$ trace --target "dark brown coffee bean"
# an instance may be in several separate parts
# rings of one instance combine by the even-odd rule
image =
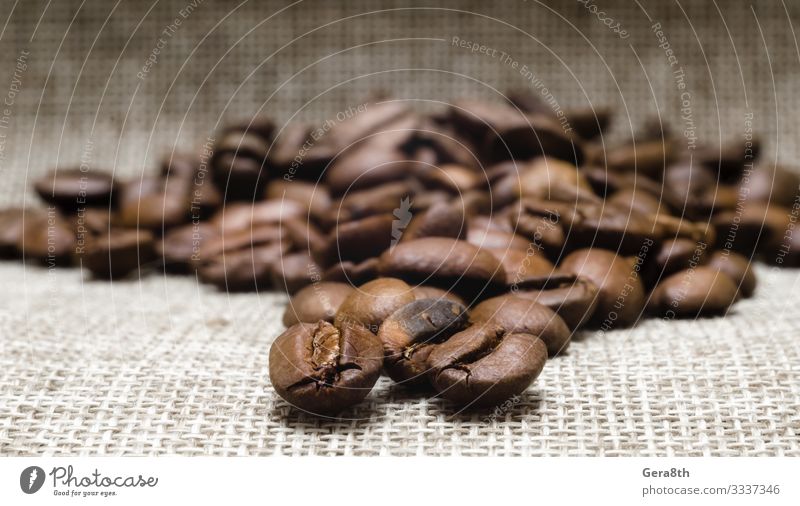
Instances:
[[[390,125],[395,124],[413,116],[412,111],[405,103],[393,101],[364,104],[354,109],[354,113],[344,121],[335,125],[325,139],[333,143],[340,150],[366,138]]]
[[[308,211],[302,204],[289,200],[276,200],[272,199],[251,204],[243,203],[235,203],[224,207],[212,217],[211,222],[219,227],[223,232],[230,231],[239,231],[263,225],[275,225],[289,219],[296,218],[306,221]]]
[[[349,150],[334,160],[326,173],[326,182],[334,194],[340,195],[350,191],[372,187],[386,183],[403,179],[413,172],[417,163],[399,149],[387,149],[382,146],[374,146],[370,143],[363,143],[357,147]]]
[[[52,208],[45,211],[35,212],[26,212],[24,224],[21,235],[18,239],[17,248],[25,258],[30,258],[49,266],[62,266],[71,264],[73,256],[76,252],[76,237],[69,222],[57,211]]]
[[[553,158],[540,157],[528,163],[521,165],[517,176],[515,194],[521,198],[550,199],[552,195],[560,190],[567,195],[574,196],[581,194],[592,194],[592,187],[575,165]]]
[[[546,156],[571,162],[577,165],[582,164],[584,157],[582,142],[579,137],[573,135],[560,125],[558,121],[546,116],[534,114],[512,124],[503,125],[489,133],[484,145],[490,159],[496,161],[512,159],[528,159],[538,156]]]
[[[361,285],[378,277],[378,258],[371,258],[356,264],[350,261],[339,262],[325,270],[322,276],[322,281],[340,282],[344,282],[354,286]]]
[[[190,217],[185,199],[176,197],[170,193],[144,195],[140,199],[128,201],[121,206],[119,214],[115,221],[116,225],[127,228],[134,228],[152,231],[159,234],[166,230],[186,223]]]
[[[121,209],[133,202],[137,202],[145,196],[164,193],[166,188],[166,179],[160,176],[144,176],[116,185],[121,188],[117,191],[117,208]]]
[[[708,190],[717,186],[716,178],[712,170],[706,167],[688,161],[684,161],[668,167],[664,175],[664,186],[680,198],[680,205],[677,209],[682,209],[687,206],[693,206]]]
[[[0,258],[16,258],[20,253],[18,246],[22,238],[23,226],[25,219],[25,213],[24,209],[15,208],[0,210]]]
[[[464,241],[445,238],[424,238],[406,242],[402,242],[380,256],[379,271],[381,275],[401,278],[410,282],[431,284],[454,290],[458,294],[471,296],[494,291],[505,285],[505,274],[501,264],[492,254]]]
[[[527,239],[533,246],[541,251],[550,259],[556,259],[560,257],[566,242],[566,236],[560,220],[560,216],[557,209],[548,205],[542,206],[540,202],[521,201],[523,208],[520,212],[511,215],[510,219],[514,226],[515,232]]]
[[[411,287],[401,280],[392,278],[378,278],[359,287],[345,300],[339,308],[334,321],[337,327],[342,328],[346,326],[363,326],[375,334],[386,318],[399,308],[415,300],[414,294]]]
[[[563,271],[587,278],[599,288],[597,307],[592,318],[592,323],[605,330],[618,326],[629,326],[637,321],[645,306],[646,296],[644,287],[639,275],[638,263],[617,255],[611,251],[600,249],[582,249],[569,254],[559,266]]]
[[[156,243],[156,256],[161,259],[165,269],[169,272],[186,273],[193,270],[193,264],[200,262],[200,253],[204,245],[209,242],[220,238],[220,233],[216,226],[203,222],[198,222],[174,228],[165,234],[163,238]]]
[[[554,356],[565,351],[568,346],[572,333],[562,318],[549,308],[543,305],[523,298],[510,295],[504,295],[483,301],[470,311],[470,321],[474,324],[489,322],[496,324],[509,333],[521,333],[530,334],[538,337],[543,341],[547,348],[549,356]]]
[[[753,257],[756,250],[763,253],[766,261],[772,262],[781,248],[784,236],[790,225],[792,214],[790,209],[774,205],[754,201],[746,203],[743,208],[719,213],[711,219],[716,232],[717,248],[736,251],[747,257]]]
[[[180,153],[171,153],[162,160],[161,167],[161,176],[167,179],[176,179],[184,181],[188,184],[194,179],[201,161],[193,155]]]
[[[272,283],[275,288],[280,291],[284,291],[290,294],[294,293],[311,283],[315,277],[319,276],[320,268],[313,260],[307,252],[288,254],[276,262],[272,267]]]
[[[214,149],[214,155],[211,161],[214,181],[226,201],[237,200],[253,201],[260,194],[267,181],[266,157],[270,146],[270,139],[246,125],[242,125],[228,129],[219,140]]]
[[[448,300],[465,306],[465,301],[461,297],[450,291],[437,287],[431,286],[417,285],[411,288],[416,300],[425,299],[439,299]]]
[[[273,267],[287,251],[286,245],[279,242],[274,242],[249,248],[232,250],[201,261],[197,270],[199,279],[203,282],[214,285],[219,289],[228,292],[261,291],[271,288]]]
[[[596,108],[592,106],[578,109],[572,109],[565,111],[564,115],[568,120],[569,125],[573,128],[577,135],[586,140],[590,140],[601,135],[608,127],[611,121],[612,111],[607,108]]]
[[[122,278],[136,271],[142,266],[153,261],[155,257],[154,240],[153,235],[149,231],[127,230],[114,229],[107,234],[88,241],[85,252],[81,257],[82,264],[97,278],[116,279]]]
[[[388,375],[396,382],[411,387],[430,386],[427,377],[427,358],[436,345],[447,340],[450,336],[466,327],[468,321],[466,307],[457,303],[441,299],[420,299],[405,305],[398,309],[385,319],[377,333],[384,347],[384,367]]]
[[[728,275],[714,268],[702,266],[694,269],[689,269],[676,273],[660,282],[654,289],[650,297],[647,308],[649,312],[668,318],[695,318],[701,316],[723,314],[737,299],[737,287]]]
[[[728,275],[734,282],[737,286],[741,295],[746,298],[752,296],[755,291],[757,283],[756,277],[751,267],[751,262],[745,257],[734,252],[728,252],[716,251],[711,254],[708,264],[708,267],[718,270]]]
[[[309,211],[310,216],[316,219],[322,218],[331,211],[333,204],[328,190],[324,185],[301,181],[287,181],[282,179],[273,181],[268,184],[265,194],[266,200],[278,200],[285,199],[295,201],[299,203]]]
[[[467,241],[477,247],[492,250],[516,250],[525,251],[531,245],[526,239],[519,235],[513,233],[495,229],[471,225],[468,230]]]
[[[319,255],[324,256],[327,245],[327,239],[323,233],[310,221],[304,221],[299,218],[290,218],[282,221],[282,226],[286,237],[296,249],[306,252],[315,257]]]
[[[358,262],[377,256],[389,248],[393,239],[392,234],[395,218],[390,214],[383,214],[341,224],[328,234],[326,246],[321,254],[314,256],[320,265],[330,265],[335,262],[348,260]]]
[[[598,289],[596,285],[587,279],[574,277],[570,280],[565,280],[549,284],[547,288],[536,289],[532,290],[511,291],[516,296],[537,302],[556,312],[573,331],[579,329],[591,319],[596,309],[598,301]]]
[[[458,195],[472,190],[482,188],[486,186],[487,182],[484,176],[480,173],[468,167],[452,164],[446,164],[436,167],[427,167],[417,173],[417,177],[422,181],[426,188],[438,189],[444,190],[452,194]]]
[[[326,218],[325,224],[331,227],[335,225],[380,214],[392,213],[397,209],[403,207],[404,203],[410,209],[412,200],[415,200],[415,189],[407,182],[393,182],[367,189],[350,192],[337,202],[333,204],[332,211]],[[414,202],[414,209],[423,209]]]
[[[488,249],[492,254],[501,261],[508,286],[518,289],[524,289],[528,286],[529,282],[536,282],[543,277],[547,277],[555,270],[555,266],[548,260],[544,256],[542,252],[532,246],[526,250],[512,249]]]
[[[635,172],[657,180],[661,180],[666,167],[670,165],[676,158],[676,153],[671,143],[660,140],[655,140],[621,146],[607,151],[607,165],[610,170],[618,172]]]
[[[760,149],[760,142],[756,137],[746,141],[729,142],[721,146],[698,146],[693,153],[693,159],[711,169],[719,176],[720,181],[731,183],[739,181],[744,171],[745,165],[758,157]]]
[[[649,286],[654,286],[659,280],[676,272],[682,270],[706,263],[708,250],[708,245],[704,243],[682,238],[665,240],[653,250],[654,256],[647,259],[643,277]]]
[[[269,368],[270,380],[277,393],[293,406],[313,414],[333,415],[362,401],[370,391],[379,377],[383,360],[383,352],[381,344],[377,337],[365,329],[357,327],[347,327],[339,329],[327,322],[312,324],[301,323],[293,326],[276,338],[270,349]]]
[[[459,205],[449,202],[437,202],[424,211],[412,216],[411,209],[406,215],[402,208],[395,210],[394,215],[397,221],[393,222],[392,236],[394,241],[407,241],[427,237],[446,237],[464,239],[467,235],[466,219],[464,209]],[[407,226],[403,226],[405,222]]]
[[[65,213],[71,213],[86,207],[108,207],[111,203],[114,186],[114,180],[110,174],[95,170],[67,169],[58,169],[50,172],[45,176],[34,181],[34,188],[39,196],[46,202],[55,206]]]
[[[749,200],[759,201],[781,206],[790,207],[794,204],[800,193],[800,175],[783,167],[775,165],[760,165],[751,173],[747,187],[747,192],[743,195]]]
[[[353,287],[347,284],[331,282],[319,282],[307,286],[298,291],[290,300],[283,314],[283,324],[289,327],[299,322],[308,323],[323,321],[333,322],[335,316],[339,308],[346,298],[353,293]]]
[[[625,209],[630,209],[633,213],[646,215],[663,213],[661,202],[658,197],[654,196],[647,192],[630,187],[621,189],[613,194],[606,202]]]
[[[488,323],[473,326],[452,336],[448,340],[434,348],[428,358],[430,380],[439,395],[461,406],[475,407],[496,405],[510,397],[522,393],[540,373],[547,359],[547,349],[542,340],[533,335],[521,333],[508,333],[497,326]]]

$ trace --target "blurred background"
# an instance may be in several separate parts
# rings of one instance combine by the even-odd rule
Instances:
[[[112,169],[121,176],[156,170],[157,161],[174,147],[195,152],[222,123],[261,112],[276,119],[279,128],[292,117],[319,122],[363,101],[372,92],[379,89],[397,97],[417,100],[420,108],[435,108],[437,102],[465,96],[499,100],[508,89],[548,90],[559,107],[608,106],[616,111],[607,142],[623,142],[651,118],[659,118],[680,134],[690,124],[700,145],[744,138],[751,127],[762,140],[762,160],[778,160],[793,168],[798,154],[800,52],[795,32],[800,5],[788,1],[549,1],[333,1],[92,0],[6,0],[0,15],[0,170],[0,200],[18,205],[31,198],[30,179],[53,167],[78,165],[82,158],[98,169]]]

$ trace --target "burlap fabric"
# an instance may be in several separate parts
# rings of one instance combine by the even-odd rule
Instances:
[[[611,139],[623,139],[654,115],[669,121],[676,131],[709,143],[744,137],[751,125],[765,140],[763,157],[793,164],[797,158],[799,50],[794,35],[799,9],[785,2],[540,2],[517,0],[498,2],[261,2],[163,1],[157,2],[43,1],[7,2],[0,13],[0,96],[11,101],[1,111],[0,201],[4,204],[39,205],[26,186],[47,168],[84,162],[130,176],[154,169],[157,159],[176,145],[185,150],[203,144],[219,122],[261,109],[282,122],[294,116],[318,122],[360,102],[370,89],[383,88],[426,109],[459,94],[495,98],[507,88],[547,87],[559,108],[602,103],[619,109]],[[9,455],[776,455],[800,456],[800,321],[797,315],[797,271],[759,267],[760,285],[756,297],[739,303],[727,317],[695,321],[646,321],[631,330],[580,334],[566,355],[550,361],[535,385],[507,408],[492,414],[455,414],[442,401],[414,398],[384,381],[346,420],[324,421],[296,413],[273,393],[267,374],[267,349],[279,331],[285,296],[275,293],[224,295],[187,278],[152,276],[112,284],[87,280],[79,270],[51,270],[12,263],[0,264],[0,454]],[[453,43],[453,36],[497,51],[473,52]],[[686,89],[680,89],[674,70],[684,69]],[[665,40],[651,26],[660,22]]]

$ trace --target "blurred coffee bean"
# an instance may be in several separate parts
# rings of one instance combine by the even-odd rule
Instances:
[[[485,186],[487,182],[483,174],[467,167],[453,164],[447,164],[437,167],[427,167],[417,173],[417,177],[424,183],[426,188],[444,190],[456,195],[465,193],[471,190],[480,188]]]
[[[332,207],[332,201],[329,193],[327,189],[324,185],[301,181],[276,180],[269,183],[266,189],[265,195],[265,199],[279,201],[282,199],[296,201],[309,210],[309,215],[315,219],[323,218],[325,214],[330,212]]]
[[[379,278],[357,287],[340,306],[334,321],[336,326],[342,328],[346,326],[362,326],[376,334],[380,326],[386,318],[399,308],[415,300],[411,286],[401,280],[393,278]]]
[[[347,297],[353,293],[354,288],[348,284],[335,282],[316,282],[299,290],[289,301],[282,318],[283,324],[289,327],[299,322],[312,323],[319,321],[333,322],[338,309]]]
[[[461,297],[450,291],[438,287],[421,285],[412,286],[412,291],[416,300],[425,299],[438,299],[449,300],[465,306],[465,301]]]
[[[652,250],[652,254],[648,256],[642,274],[647,285],[652,287],[660,280],[678,271],[706,263],[709,246],[705,243],[683,238],[666,240]]]
[[[82,265],[88,269],[97,278],[115,279],[124,278],[155,259],[155,243],[152,233],[145,231],[118,229],[112,229],[109,233],[89,240],[81,259]]]
[[[312,283],[314,276],[318,276],[321,268],[315,263],[310,255],[306,252],[287,254],[276,262],[272,267],[272,284],[277,290],[286,292],[291,294]]]
[[[185,200],[176,197],[170,193],[144,195],[140,199],[127,201],[122,205],[116,218],[113,223],[121,227],[148,230],[160,235],[165,230],[184,224],[189,220],[189,215]]]
[[[301,204],[291,200],[277,200],[273,199],[257,202],[253,204],[237,203],[227,205],[215,214],[209,221],[217,226],[224,232],[231,231],[238,231],[266,225],[276,225],[286,220],[294,218],[306,220],[308,210]]]
[[[468,320],[466,308],[462,305],[449,300],[435,299],[418,299],[399,308],[383,321],[377,334],[383,345],[384,351],[384,367],[387,373],[395,382],[403,384],[408,387],[429,387],[427,359],[433,349],[454,334],[467,326]]]
[[[505,295],[486,300],[474,307],[470,312],[470,321],[474,324],[489,322],[493,323],[510,333],[521,333],[530,334],[538,337],[543,341],[547,348],[549,356],[554,356],[565,351],[568,346],[572,333],[562,318],[549,308],[543,305],[523,298],[510,295]]]
[[[328,234],[326,246],[315,258],[320,265],[327,266],[337,262],[348,261],[359,262],[379,255],[390,247],[393,240],[392,234],[395,221],[394,215],[389,214],[383,214],[341,224]]]
[[[606,154],[607,165],[610,170],[618,172],[634,172],[661,181],[666,168],[675,161],[677,155],[670,141],[655,140],[620,146],[609,150]]]
[[[115,183],[111,174],[95,170],[69,169],[57,169],[51,171],[46,175],[34,181],[33,186],[38,195],[47,203],[51,204],[66,214],[88,207],[107,207],[111,204]]]
[[[466,219],[463,207],[457,203],[445,202],[437,202],[423,212],[409,216],[411,211],[407,214],[403,213],[401,209],[396,211],[394,215],[397,221],[393,222],[392,236],[394,243],[398,240],[407,241],[427,237],[448,237],[462,239],[467,238],[467,228]],[[402,223],[409,219],[406,226]]]
[[[193,263],[199,261],[203,246],[210,241],[219,239],[220,234],[216,226],[203,222],[197,222],[177,227],[167,232],[161,240],[157,241],[155,245],[156,257],[160,259],[166,271],[177,273],[187,273],[193,270]]]
[[[18,248],[22,236],[23,226],[25,219],[25,211],[20,208],[6,209],[0,211],[0,258],[14,258],[18,256],[20,252]]]
[[[737,286],[729,276],[723,272],[711,267],[700,266],[694,269],[689,269],[676,273],[660,282],[654,289],[648,302],[648,312],[667,318],[695,318],[702,316],[723,314],[737,299]]]
[[[249,248],[226,251],[218,255],[201,260],[197,269],[199,279],[203,282],[216,286],[219,290],[229,292],[264,291],[271,287],[273,267],[287,251],[286,245],[279,242],[275,242]]]
[[[293,406],[316,415],[333,415],[362,401],[370,391],[379,377],[383,361],[383,349],[378,338],[365,329],[356,327],[337,328],[325,321],[316,323],[302,323],[292,326],[275,339],[270,349],[269,360],[270,381],[278,394]]]
[[[578,250],[567,256],[559,266],[563,271],[587,278],[599,288],[597,307],[590,322],[604,330],[618,326],[630,326],[638,320],[644,308],[646,297],[645,289],[639,275],[639,264],[635,261],[618,256],[613,251],[595,248]]]
[[[430,284],[453,290],[460,295],[473,296],[494,292],[505,285],[505,273],[499,261],[490,253],[464,241],[446,238],[423,238],[400,243],[380,256],[379,271],[381,275],[401,278],[409,282]]]
[[[265,125],[244,124],[231,126],[222,133],[215,146],[211,163],[214,182],[226,201],[239,200],[253,201],[257,196],[261,194],[261,190],[267,182],[266,158],[271,144],[270,137],[272,127],[266,127],[266,122]]]
[[[379,262],[378,258],[372,258],[356,263],[349,261],[338,262],[327,269],[322,273],[322,281],[343,282],[356,286],[363,284],[378,277],[378,268]]]
[[[611,109],[604,107],[591,107],[565,110],[564,115],[568,120],[569,124],[574,130],[577,135],[583,139],[590,140],[601,135],[608,127],[610,123],[612,115]]]
[[[733,183],[739,181],[745,169],[745,165],[758,157],[760,150],[760,143],[756,138],[748,141],[730,142],[720,146],[699,146],[695,148],[692,157],[699,163],[713,170],[720,180],[727,183]]]
[[[69,222],[55,209],[51,208],[45,211],[26,212],[21,234],[18,238],[17,247],[24,257],[35,260],[47,266],[64,266],[72,264],[72,258],[76,251],[76,237]]]
[[[762,164],[753,170],[748,182],[745,186],[747,192],[743,194],[747,199],[786,207],[790,207],[800,200],[800,175],[781,166],[773,164]]]
[[[751,297],[755,291],[757,283],[756,277],[751,267],[751,262],[745,257],[734,252],[716,251],[712,253],[708,262],[708,267],[718,270],[728,275],[734,282],[737,286],[742,297]]]
[[[542,340],[531,334],[506,332],[501,328],[489,323],[474,325],[452,336],[447,341],[436,346],[428,357],[429,378],[436,391],[443,397],[461,406],[476,407],[498,405],[510,397],[521,394],[541,372],[547,359],[547,349]]]
[[[529,242],[519,235],[513,233],[491,228],[482,227],[479,225],[469,227],[467,235],[467,241],[472,244],[480,248],[504,250],[526,250],[530,246]]]

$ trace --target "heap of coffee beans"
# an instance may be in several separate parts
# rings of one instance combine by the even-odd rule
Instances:
[[[779,265],[800,266],[800,235],[792,235],[798,209],[799,175],[773,164],[757,164],[758,143],[750,138],[723,146],[691,146],[662,127],[647,126],[632,141],[609,148],[600,140],[612,117],[609,110],[552,111],[530,94],[515,92],[502,104],[461,99],[432,114],[421,114],[402,101],[375,98],[318,125],[293,123],[280,128],[260,117],[224,128],[199,156],[171,155],[157,173],[122,182],[93,168],[57,169],[33,184],[48,209],[10,209],[0,212],[0,253],[56,266],[80,265],[97,278],[125,278],[155,271],[196,275],[199,280],[227,291],[281,290],[292,295],[282,321],[289,328],[274,341],[269,356],[270,379],[278,394],[298,408],[319,415],[334,415],[364,399],[382,372],[408,388],[449,399],[456,406],[492,406],[528,388],[548,359],[564,351],[576,329],[607,329],[631,326],[645,314],[670,319],[724,314],[737,299],[752,296],[757,282],[749,264],[756,258]]]

